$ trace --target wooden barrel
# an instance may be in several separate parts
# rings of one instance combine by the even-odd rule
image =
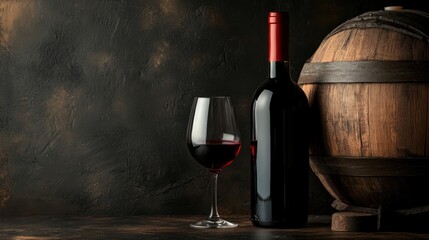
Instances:
[[[310,166],[329,193],[342,205],[346,205],[367,211],[383,208],[406,214],[429,211],[429,15],[423,12],[410,10],[400,11],[387,11],[367,12],[342,24],[328,35],[303,68],[298,82],[307,95],[311,110],[312,132]]]

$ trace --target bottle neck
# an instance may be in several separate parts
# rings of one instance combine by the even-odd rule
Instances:
[[[270,61],[269,64],[269,77],[270,79],[279,78],[290,78],[289,63],[288,61]]]
[[[270,78],[277,78],[287,76],[289,79],[289,49],[288,45],[289,37],[289,17],[288,13],[284,12],[269,12],[268,23],[269,32],[268,39],[269,37],[268,48],[268,57],[270,73]]]

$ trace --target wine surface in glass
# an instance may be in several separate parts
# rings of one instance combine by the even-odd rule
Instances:
[[[189,149],[192,155],[200,164],[209,169],[209,171],[214,173],[218,173],[224,168],[231,164],[238,154],[241,148],[241,144],[239,141],[223,140],[207,140],[205,144],[198,144],[188,143]]]

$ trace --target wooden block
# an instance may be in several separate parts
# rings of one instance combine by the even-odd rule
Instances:
[[[366,213],[348,212],[337,212],[332,215],[331,230],[336,231],[358,232],[373,231],[377,231],[378,222],[378,218],[377,214]]]

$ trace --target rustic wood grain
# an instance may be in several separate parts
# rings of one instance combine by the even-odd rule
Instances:
[[[309,223],[305,228],[297,229],[269,229],[253,227],[247,216],[231,216],[227,219],[239,223],[239,228],[229,229],[192,229],[188,225],[204,216],[147,216],[125,217],[39,217],[0,218],[0,239],[6,240],[29,239],[33,240],[84,239],[88,240],[109,239],[155,239],[159,240],[168,239],[244,239],[264,240],[273,239],[316,239],[320,240],[327,239],[351,239],[355,240],[380,239],[398,240],[413,239],[429,239],[428,231],[418,232],[336,232],[330,230],[330,216],[310,216]]]
[[[401,13],[377,12],[363,15],[363,17],[342,25],[325,38],[310,60],[307,67],[303,69],[299,83],[309,99],[312,120],[311,159],[311,167],[330,194],[337,200],[347,204],[365,208],[384,209],[384,217],[394,212],[403,213],[410,209],[420,209],[427,213],[425,206],[429,205],[429,143],[429,74],[426,69],[419,68],[420,64],[427,64],[429,60],[429,17],[411,12]],[[395,15],[399,18],[389,18]],[[415,62],[416,67],[410,67]],[[377,14],[376,18],[370,14]]]
[[[319,145],[314,154],[340,156],[389,156],[393,157],[408,156],[425,156],[427,151],[427,136],[429,136],[427,104],[429,100],[429,84],[422,83],[418,84],[397,83],[393,84],[381,83],[383,84],[325,84],[316,86],[312,84],[306,84],[301,87],[307,95],[313,109],[313,119],[318,118],[319,130],[314,134],[320,134],[324,136],[316,136]]]
[[[393,61],[408,60],[423,61],[429,59],[429,45],[424,40],[416,40],[415,38],[392,31],[384,29],[374,28],[370,28],[366,29],[351,29],[340,32],[325,40],[312,57],[312,62],[356,61],[357,59],[366,61],[373,60],[389,60]]]
[[[376,214],[367,213],[349,212],[337,212],[332,215],[332,220],[331,229],[334,231],[376,231],[378,228],[378,219]]]

